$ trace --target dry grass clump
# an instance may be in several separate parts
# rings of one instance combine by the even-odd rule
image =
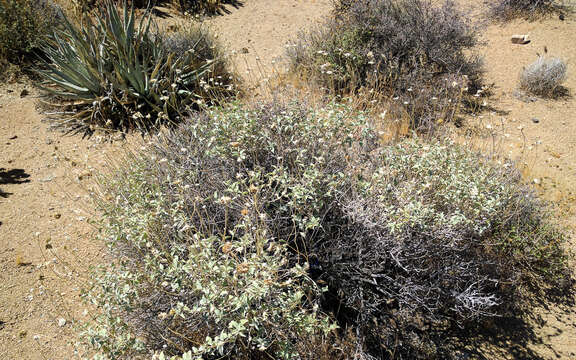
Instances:
[[[73,132],[81,132],[89,135],[96,131],[129,131],[135,129],[142,132],[157,130],[161,125],[171,125],[179,122],[187,112],[218,101],[235,93],[234,80],[213,37],[202,29],[194,27],[175,35],[165,35],[159,32],[149,13],[137,20],[133,9],[124,8],[122,13],[110,2],[100,10],[97,20],[85,15],[82,25],[75,25],[66,20],[64,30],[58,32],[42,47],[46,55],[44,66],[38,70],[44,80],[44,87],[57,105],[54,111],[49,112],[48,117],[55,126]]]
[[[62,13],[61,9],[49,0],[40,1],[34,0],[0,0],[0,71],[9,64],[20,65],[30,64],[34,62],[38,56],[37,52],[42,42],[45,37],[51,35],[58,24],[62,19]]]
[[[454,109],[477,93],[480,88],[481,65],[478,58],[465,53],[477,43],[476,30],[466,15],[459,10],[453,2],[447,1],[438,6],[427,0],[363,0],[352,2],[342,3],[334,18],[324,26],[301,36],[299,42],[288,48],[288,54],[294,71],[314,81],[328,91],[338,94],[350,94],[363,87],[372,89],[396,101],[397,107],[414,117],[414,127],[428,126],[436,120],[449,121],[455,112],[445,109]]]
[[[540,96],[547,97],[555,97],[566,93],[566,89],[561,84],[566,80],[567,72],[567,64],[562,60],[558,58],[554,58],[539,56],[537,60],[524,69],[520,78],[520,87],[529,93]]]
[[[96,349],[114,358],[128,358],[153,351],[190,358],[260,359],[265,358],[306,359],[320,358],[449,359],[453,349],[446,345],[446,330],[459,327],[470,330],[487,319],[527,309],[533,295],[544,296],[548,291],[567,289],[571,283],[563,246],[566,237],[550,223],[547,210],[522,181],[512,163],[500,163],[452,143],[407,140],[395,145],[381,145],[368,118],[339,104],[316,110],[280,100],[251,107],[237,105],[194,115],[188,122],[154,142],[152,148],[135,157],[104,188],[102,207],[106,218],[101,229],[117,261],[103,269],[89,296],[103,311],[102,317],[88,328],[87,337]],[[335,334],[334,319],[341,329]],[[334,341],[336,335],[347,340]]]

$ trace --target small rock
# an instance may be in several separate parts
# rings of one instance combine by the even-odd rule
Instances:
[[[42,182],[51,182],[54,178],[53,176],[49,176],[47,177],[38,181]]]
[[[564,14],[560,14],[559,16],[559,20],[564,21],[565,19],[565,18]]]
[[[538,118],[534,117],[531,119],[533,123],[539,123],[540,121]]]
[[[541,179],[535,178],[533,179],[533,183],[537,185],[540,184],[541,181],[539,180]]]
[[[66,319],[62,318],[61,317],[58,321],[58,326],[61,327],[65,326],[67,322]]]
[[[56,213],[55,215],[54,213],[54,218],[56,219],[60,219],[61,218],[61,214],[60,213]]]
[[[28,95],[29,95],[29,91],[27,89],[23,89],[20,94],[21,99],[22,98]]]
[[[240,50],[241,55],[242,54],[248,54],[249,52],[248,48],[244,47]]]
[[[91,177],[92,175],[92,173],[88,170],[86,170],[82,172],[78,175],[78,180],[82,180],[88,177]]]
[[[54,142],[53,141],[52,139],[46,139],[46,142],[44,142],[48,145],[50,145]]]
[[[529,38],[528,40],[528,35],[512,35],[511,40],[512,43],[515,44],[526,44],[530,42]]]

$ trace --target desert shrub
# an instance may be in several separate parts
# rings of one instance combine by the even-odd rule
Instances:
[[[116,130],[125,131],[137,129],[143,132],[158,128],[162,124],[172,124],[181,121],[184,112],[218,100],[233,93],[232,78],[212,37],[202,29],[193,29],[178,35],[180,40],[192,46],[186,51],[170,48],[173,41],[164,46],[164,35],[158,32],[149,14],[137,21],[133,11],[125,8],[122,14],[109,2],[101,11],[97,21],[87,15],[81,28],[65,20],[65,30],[56,33],[53,39],[43,47],[47,58],[44,69],[38,70],[45,80],[45,88],[51,96],[63,101],[59,111],[52,111],[49,117],[56,126],[64,127],[69,131],[91,133],[97,130]]]
[[[231,4],[238,7],[241,3],[239,0],[113,0],[117,3],[126,3],[136,8],[147,8],[159,5],[171,5],[175,7],[183,13],[195,14],[198,15],[209,15],[218,14],[223,8],[224,4]],[[76,5],[81,12],[89,12],[105,4],[107,0],[76,0],[77,4]]]
[[[306,345],[330,331],[329,314],[336,318],[343,334],[353,333],[355,356],[383,358],[447,358],[444,333],[452,327],[471,327],[491,317],[525,309],[531,294],[569,285],[563,235],[548,222],[545,207],[539,203],[511,164],[500,164],[453,143],[406,140],[396,145],[381,145],[367,117],[336,104],[314,111],[301,104],[277,102],[252,107],[234,106],[198,114],[154,143],[148,151],[127,162],[128,167],[104,186],[102,206],[106,218],[101,233],[108,239],[116,265],[105,267],[89,296],[104,310],[102,319],[88,330],[89,338],[98,349],[114,357],[130,357],[136,352],[165,351],[167,355],[223,356],[229,358],[321,358]],[[333,358],[352,356],[335,350]]]
[[[532,18],[539,15],[552,12],[555,10],[561,10],[554,0],[496,0],[489,3],[490,13],[495,19],[502,20],[507,20],[518,17]]]
[[[116,201],[104,205],[106,221],[105,233],[117,258],[118,267],[105,269],[93,293],[95,301],[105,309],[105,316],[99,326],[90,331],[92,343],[109,355],[130,357],[137,351],[163,350],[168,354],[216,355],[232,358],[294,358],[301,339],[329,330],[331,325],[318,309],[321,290],[309,277],[305,260],[295,261],[293,235],[314,230],[319,220],[313,216],[323,204],[323,199],[331,195],[331,184],[342,180],[322,168],[343,166],[345,144],[352,142],[354,126],[346,123],[344,114],[336,111],[325,120],[297,107],[271,105],[252,110],[237,106],[197,115],[157,143],[151,154],[128,162],[129,170],[106,186]]]
[[[43,38],[51,33],[56,26],[62,15],[61,10],[50,1],[20,0],[2,0],[0,3],[0,66],[10,63],[18,65],[33,62],[38,54],[33,54],[39,47]]]
[[[349,322],[359,325],[367,346],[380,358],[447,358],[450,352],[441,333],[455,326],[466,327],[481,323],[485,318],[510,314],[522,310],[530,296],[526,294],[539,289],[551,290],[569,287],[566,258],[563,248],[566,237],[550,226],[546,211],[527,186],[523,185],[520,176],[510,163],[502,165],[453,143],[427,143],[416,140],[407,140],[397,145],[384,148],[373,167],[359,184],[356,192],[341,204],[348,219],[348,236],[332,237],[325,258],[336,257],[337,261],[325,263],[322,278],[331,285],[333,300],[350,313],[342,312]],[[395,349],[400,338],[403,345]]]
[[[288,54],[294,71],[312,79],[327,90],[338,93],[350,93],[361,87],[371,88],[395,98],[397,103],[416,120],[414,126],[427,125],[433,120],[449,120],[453,111],[447,111],[461,103],[463,95],[474,95],[479,90],[481,67],[477,57],[466,55],[465,51],[472,48],[477,42],[475,28],[464,14],[450,0],[437,7],[427,0],[364,0],[342,3],[334,19],[319,29],[302,35],[299,41],[288,48]]]
[[[566,63],[560,59],[556,58],[551,58],[539,56],[537,60],[524,69],[520,78],[520,87],[524,90],[532,94],[547,97],[553,97],[562,93],[565,92],[562,83],[566,80],[567,67]]]

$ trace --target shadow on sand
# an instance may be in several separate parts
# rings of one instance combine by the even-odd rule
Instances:
[[[8,170],[4,168],[0,168],[0,185],[28,183],[30,175],[26,173],[23,169],[14,169]],[[4,192],[0,187],[0,197],[5,198],[13,194],[12,193]]]

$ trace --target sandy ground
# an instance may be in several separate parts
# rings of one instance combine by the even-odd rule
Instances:
[[[490,25],[482,36],[486,44],[478,49],[484,57],[487,83],[495,83],[494,94],[487,102],[497,111],[484,113],[477,123],[489,132],[495,134],[495,142],[505,154],[518,160],[518,165],[524,170],[527,180],[532,182],[542,197],[555,204],[559,222],[567,227],[572,236],[570,246],[573,250],[576,245],[576,143],[576,28],[576,20],[572,14],[563,21],[556,18],[533,22],[516,20],[504,25]],[[574,308],[551,307],[547,309],[539,309],[543,322],[532,324],[534,332],[528,347],[536,352],[532,355],[547,359],[576,359],[576,314]],[[572,92],[570,96],[554,100],[527,99],[518,96],[518,79],[523,68],[536,60],[538,55],[558,57],[566,61],[569,67],[568,77],[564,85]],[[511,34],[529,34],[531,42],[525,45],[514,45],[509,42]]]
[[[20,97],[24,84],[3,85],[0,92],[0,359],[74,359],[75,322],[86,310],[78,295],[90,267],[102,261],[102,245],[94,239],[94,228],[89,222],[96,217],[88,199],[94,176],[107,165],[105,161],[129,145],[121,142],[106,144],[50,132],[35,108],[35,91],[28,86],[29,95]],[[519,160],[529,180],[537,179],[535,185],[544,197],[557,205],[559,220],[573,231],[576,223],[576,120],[576,99],[572,97],[556,100],[524,101],[516,96],[518,76],[521,70],[547,48],[548,54],[566,59],[571,67],[566,86],[576,95],[576,20],[571,14],[564,22],[557,19],[533,22],[516,21],[503,25],[490,25],[483,33],[485,44],[477,49],[485,57],[487,82],[495,84],[494,94],[487,102],[494,110],[469,121],[470,125],[495,133],[486,140],[496,139],[500,150]],[[243,6],[207,21],[234,57],[238,70],[250,81],[254,82],[281,68],[279,61],[287,41],[295,38],[298,32],[320,21],[331,9],[332,0],[246,0]],[[574,309],[551,308],[538,310],[544,321],[531,324],[530,336],[521,340],[505,338],[501,347],[488,347],[485,352],[491,358],[576,359],[576,317]],[[532,40],[528,45],[511,45],[509,36],[517,33],[529,33]]]
[[[32,96],[19,98],[19,86],[12,86],[14,93],[6,93],[5,89],[0,96],[0,139],[2,150],[0,154],[0,171],[2,178],[0,204],[0,331],[0,359],[64,359],[73,356],[68,342],[73,341],[73,319],[78,317],[84,309],[79,300],[78,291],[84,282],[89,266],[96,263],[100,246],[93,239],[93,228],[88,222],[93,216],[90,211],[87,193],[93,176],[102,165],[103,156],[113,148],[122,147],[100,144],[47,131],[46,125],[40,122],[40,115],[36,112]]]
[[[235,60],[240,73],[251,80],[260,78],[264,75],[269,76],[271,70],[282,70],[280,63],[285,52],[285,47],[288,41],[295,39],[300,31],[312,27],[328,15],[332,8],[333,0],[285,0],[263,1],[249,0],[240,8],[227,15],[218,17],[209,21],[210,26],[218,36],[223,44],[229,51],[238,55]]]

